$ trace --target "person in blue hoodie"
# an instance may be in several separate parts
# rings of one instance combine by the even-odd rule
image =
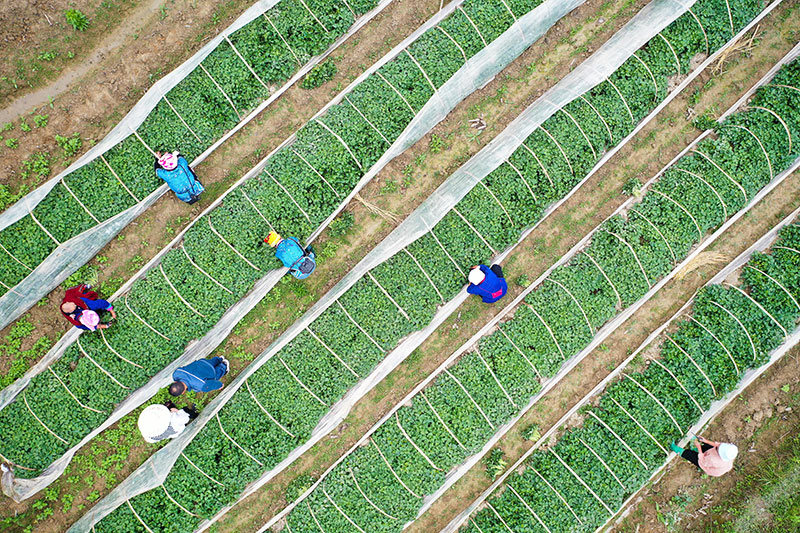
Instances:
[[[181,201],[191,204],[195,203],[199,198],[204,189],[186,160],[179,152],[164,153],[156,151],[155,169],[156,175],[165,182]]]
[[[210,359],[200,359],[175,370],[172,377],[174,382],[169,386],[169,393],[173,396],[179,396],[187,391],[208,392],[221,389],[224,385],[220,380],[223,376],[227,374],[229,369],[229,363],[225,358],[217,356]]]
[[[506,293],[508,288],[501,267],[498,263],[489,267],[482,264],[472,268],[468,276],[469,284],[467,291],[469,294],[473,294],[481,296],[484,303],[494,303],[503,297]]]

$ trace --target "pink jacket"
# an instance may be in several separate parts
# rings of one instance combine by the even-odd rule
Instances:
[[[717,446],[705,452],[698,453],[698,464],[703,471],[710,476],[714,477],[718,477],[723,475],[731,470],[733,466],[733,462],[729,462],[725,461],[721,458]]]

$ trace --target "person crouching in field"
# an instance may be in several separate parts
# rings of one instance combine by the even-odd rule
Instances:
[[[111,315],[112,319],[116,319],[116,314],[112,305],[107,301],[99,298],[98,292],[92,291],[90,285],[81,284],[67,290],[61,304],[60,309],[65,318],[78,329],[93,331],[110,327],[110,323],[100,323],[99,312],[108,311]]]
[[[156,151],[155,169],[156,175],[165,182],[181,201],[191,204],[195,203],[199,198],[201,194],[205,190],[185,158],[176,151],[169,153],[163,153]]]
[[[738,454],[738,450],[737,446],[733,444],[710,441],[702,437],[698,436],[691,439],[690,444],[690,449],[684,449],[677,446],[675,442],[670,443],[670,448],[676,453],[689,462],[693,464],[710,476],[714,477],[718,477],[723,475],[731,470],[733,466],[733,462]],[[697,451],[691,449],[691,444],[695,445]],[[696,442],[701,443],[698,448]]]

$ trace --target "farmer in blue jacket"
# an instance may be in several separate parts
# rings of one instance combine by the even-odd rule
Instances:
[[[225,358],[217,356],[210,359],[200,359],[175,370],[172,377],[174,381],[169,388],[169,393],[173,396],[179,396],[188,390],[199,392],[208,392],[220,389],[224,386],[220,378],[227,374],[229,367],[229,363]]]
[[[276,257],[289,269],[291,274],[298,279],[305,279],[313,272],[316,266],[314,251],[310,245],[304,249],[296,237],[291,237],[283,240],[276,231],[271,231],[268,236],[264,241],[270,246],[274,248]]]
[[[204,189],[186,160],[179,152],[163,153],[156,151],[155,171],[158,177],[166,182],[170,189],[175,192],[177,197],[184,202],[191,204],[195,203],[199,198]]]
[[[507,284],[500,265],[495,263],[491,268],[481,264],[472,268],[468,277],[470,283],[467,289],[467,293],[481,296],[484,303],[491,303],[495,302],[504,296],[507,291]]]

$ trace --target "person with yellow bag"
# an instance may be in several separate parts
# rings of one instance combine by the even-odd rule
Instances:
[[[291,237],[284,240],[276,231],[271,231],[264,240],[269,246],[275,249],[275,255],[290,271],[293,276],[298,279],[305,279],[313,272],[316,267],[315,256],[313,249],[310,245],[304,249],[296,237]]]

